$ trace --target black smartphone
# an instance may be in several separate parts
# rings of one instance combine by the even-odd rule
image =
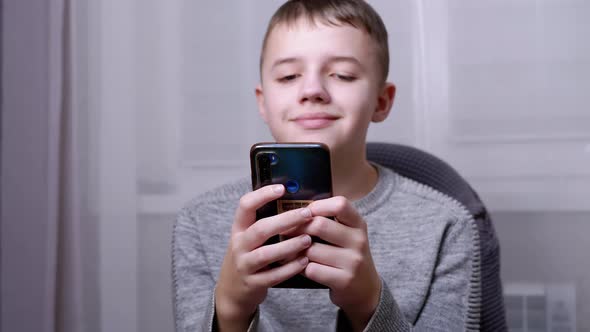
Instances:
[[[332,183],[330,153],[328,147],[321,143],[258,143],[253,145],[250,151],[252,186],[254,190],[272,184],[283,184],[285,188],[285,193],[281,198],[267,204],[257,210],[256,220],[272,216],[290,210],[307,206],[311,201],[332,197]],[[308,279],[300,274],[273,287],[282,288],[326,288],[325,286]],[[264,245],[280,242],[282,237],[278,235],[268,240]],[[313,237],[312,241],[322,241],[321,239]],[[274,267],[280,263],[273,263]]]

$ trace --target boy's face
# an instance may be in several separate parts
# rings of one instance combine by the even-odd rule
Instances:
[[[291,26],[280,24],[274,28],[268,37],[261,70],[262,84],[255,89],[260,113],[278,142],[321,142],[326,144],[333,150],[345,151],[354,146],[365,143],[367,129],[370,121],[379,122],[386,118],[391,107],[396,88],[391,84],[382,85],[380,67],[377,59],[375,42],[363,31],[347,25],[339,26],[329,26],[319,23],[313,25],[301,18],[297,23]]]

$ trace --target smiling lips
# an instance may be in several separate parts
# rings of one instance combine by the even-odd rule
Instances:
[[[291,121],[293,121],[305,129],[321,129],[330,126],[333,122],[339,118],[339,117],[326,113],[321,112],[319,113],[311,113],[305,114],[298,116]]]

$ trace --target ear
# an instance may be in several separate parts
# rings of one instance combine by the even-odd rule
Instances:
[[[385,120],[389,114],[391,109],[393,105],[394,97],[395,99],[396,88],[394,84],[389,82],[386,82],[379,96],[378,97],[377,106],[372,116],[371,121],[374,122],[381,122]]]
[[[266,124],[267,122],[267,117],[266,110],[264,102],[264,96],[261,83],[256,86],[255,92],[258,108],[259,113]]]

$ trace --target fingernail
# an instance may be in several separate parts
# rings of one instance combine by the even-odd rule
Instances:
[[[276,185],[272,187],[273,192],[277,193],[281,193],[283,189],[283,185]]]
[[[304,258],[299,259],[299,263],[304,266],[308,264],[308,260],[309,261],[307,257],[302,257]]]
[[[302,241],[305,246],[309,246],[311,244],[312,240],[310,236],[309,235],[305,235],[304,237],[303,235]]]
[[[300,212],[303,217],[308,218],[312,216],[311,210],[308,208],[303,208]]]

